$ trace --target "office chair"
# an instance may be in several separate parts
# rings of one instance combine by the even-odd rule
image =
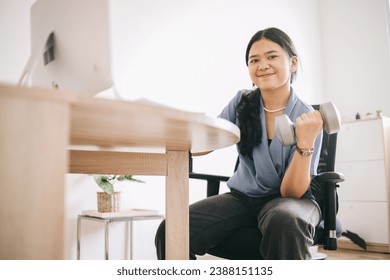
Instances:
[[[312,192],[322,211],[322,220],[315,230],[314,245],[322,245],[325,250],[337,250],[338,246],[337,242],[337,238],[341,236],[342,230],[340,222],[335,218],[338,210],[338,200],[337,191],[338,183],[344,181],[344,175],[334,171],[335,167],[335,162],[337,138],[337,134],[330,135],[323,131],[323,139],[319,163],[317,171],[318,175],[312,179],[311,186]],[[256,259],[262,259],[259,249],[260,245],[260,233],[258,227],[243,228],[235,232],[220,244],[210,250],[208,254],[227,259],[243,260]],[[196,173],[192,172],[192,159],[190,156],[190,173],[189,177],[193,179],[207,180],[207,197],[218,194],[221,181],[226,182],[230,177],[207,174]],[[232,251],[232,248],[239,248],[239,251]],[[235,170],[240,162],[237,159]],[[319,106],[315,105],[313,107],[318,110]]]

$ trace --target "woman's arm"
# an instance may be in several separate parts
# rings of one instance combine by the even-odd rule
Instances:
[[[307,190],[311,181],[311,176],[310,171],[312,156],[304,157],[296,151],[294,154],[289,166],[283,178],[281,186],[281,193],[282,197],[289,197],[300,198]],[[323,127],[323,122],[322,117],[319,111],[315,111],[300,115],[296,120],[295,132],[297,140],[297,146],[301,149],[311,149],[315,147],[315,141],[318,135],[321,131]]]

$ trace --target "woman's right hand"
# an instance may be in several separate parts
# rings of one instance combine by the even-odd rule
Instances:
[[[323,128],[323,119],[321,113],[318,111],[313,111],[311,112],[305,113],[300,116],[296,119],[295,126],[295,131],[297,143],[297,146],[302,149],[313,149],[316,138]]]

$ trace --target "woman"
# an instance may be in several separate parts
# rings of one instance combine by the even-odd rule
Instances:
[[[298,58],[294,45],[288,35],[276,28],[269,28],[258,32],[251,38],[246,51],[246,61],[254,89],[240,91],[223,110],[219,117],[226,119],[238,125],[241,130],[241,139],[238,145],[239,157],[239,166],[227,183],[230,192],[210,197],[190,205],[190,258],[207,253],[219,245],[240,229],[257,226],[259,230],[259,256],[265,259],[311,259],[309,248],[313,243],[314,230],[321,218],[321,212],[313,198],[310,189],[311,176],[316,175],[321,145],[323,123],[321,114],[299,98],[291,87],[297,72]],[[297,144],[292,146],[283,146],[275,136],[274,125],[275,117],[286,113],[296,124],[295,129]],[[163,221],[155,236],[158,259],[165,259],[165,224]],[[231,251],[243,249],[237,244]]]

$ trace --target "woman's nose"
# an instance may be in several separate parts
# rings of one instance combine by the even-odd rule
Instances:
[[[259,63],[258,70],[264,70],[269,68],[269,64],[265,61],[262,61]]]

